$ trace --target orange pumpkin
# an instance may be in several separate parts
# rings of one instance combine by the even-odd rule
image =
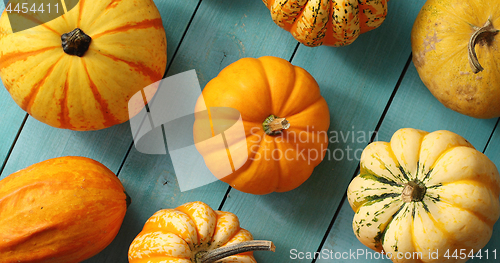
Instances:
[[[194,135],[197,149],[202,155],[207,166],[216,177],[243,192],[255,194],[264,194],[289,191],[297,187],[307,180],[315,168],[324,158],[328,144],[327,132],[330,122],[329,110],[326,102],[320,93],[319,86],[312,76],[302,68],[294,66],[284,59],[273,57],[262,57],[258,59],[252,58],[243,58],[223,69],[220,74],[206,85],[196,105],[195,113],[208,109],[209,114],[195,114]],[[245,133],[239,134],[224,131],[226,140],[229,144],[229,150],[207,137],[218,136],[218,130],[225,130],[213,125],[218,123],[222,126],[233,122],[231,114],[219,114],[216,122],[209,117],[215,118],[216,107],[226,107],[235,109],[240,112]],[[220,163],[229,156],[232,172],[227,174]],[[243,150],[245,154],[237,154],[239,150]]]
[[[13,33],[8,16],[15,16],[4,11],[0,19],[0,76],[6,88],[18,105],[36,119],[54,127],[76,130],[94,130],[106,128],[126,121],[140,111],[144,106],[144,101],[133,101],[128,108],[130,98],[145,87],[162,79],[166,66],[166,38],[160,15],[152,0],[121,0],[98,0],[92,1],[80,0],[77,6],[58,18],[20,32]],[[157,90],[153,87],[145,90],[144,98],[151,98]]]
[[[38,163],[10,175],[0,181],[0,262],[5,263],[17,262],[58,263],[70,263],[79,262],[91,257],[105,248],[115,237],[118,232],[126,212],[127,206],[130,200],[126,194],[122,185],[114,173],[98,162],[84,157],[60,157]]]
[[[257,263],[251,251],[256,250],[267,250],[274,251],[274,245],[269,241],[254,241],[250,232],[240,227],[238,218],[230,212],[212,210],[207,204],[198,201],[184,204],[174,209],[164,209],[157,212],[147,220],[143,229],[133,241],[129,249],[128,255],[129,263],[158,262],[198,263],[213,262],[219,259],[224,259],[216,262],[250,263]]]
[[[270,11],[273,21],[279,26],[292,34],[295,39],[304,45],[312,47],[321,45],[336,46],[342,46],[350,44],[361,34],[379,27],[383,22],[387,14],[387,0],[372,1],[366,0],[329,0],[325,1],[309,0],[262,0]]]

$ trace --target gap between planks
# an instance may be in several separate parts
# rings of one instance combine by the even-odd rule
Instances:
[[[3,172],[9,159],[18,139],[27,120],[30,114],[26,113],[21,125],[9,150],[1,166],[0,167],[0,179],[1,177]]]

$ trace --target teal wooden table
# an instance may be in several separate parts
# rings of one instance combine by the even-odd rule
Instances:
[[[30,117],[17,106],[4,88],[0,87],[0,179],[32,164],[54,157],[73,155],[89,157],[102,163],[116,173],[133,200],[117,237],[103,252],[84,262],[127,262],[128,247],[145,222],[155,211],[165,208],[173,208],[190,201],[202,201],[214,208],[232,212],[238,216],[243,227],[251,231],[255,239],[273,240],[277,248],[276,252],[255,252],[257,262],[390,262],[390,260],[357,258],[337,259],[309,259],[299,252],[329,251],[342,253],[365,248],[354,236],[351,225],[354,214],[346,200],[346,190],[359,165],[359,153],[372,139],[388,141],[393,133],[400,128],[409,127],[432,131],[446,129],[461,135],[500,166],[500,132],[497,119],[481,120],[461,115],[446,108],[437,101],[422,83],[411,60],[410,34],[412,25],[425,0],[402,1],[394,0],[389,1],[387,19],[380,28],[362,35],[352,45],[340,48],[326,47],[311,48],[298,44],[291,35],[274,24],[267,9],[261,0],[155,0],[162,17],[167,37],[168,62],[167,77],[195,68],[202,88],[227,65],[243,57],[278,56],[304,68],[315,77],[330,108],[331,120],[330,131],[356,134],[355,140],[341,137],[329,145],[329,150],[341,149],[344,154],[330,155],[317,167],[311,177],[301,187],[289,192],[257,196],[243,193],[230,188],[224,182],[216,182],[190,191],[180,192],[170,155],[149,155],[138,152],[134,147],[129,123],[98,131],[80,132],[52,128]],[[500,248],[500,224],[496,224],[492,238],[486,248],[491,250]],[[490,258],[470,262],[499,262]]]

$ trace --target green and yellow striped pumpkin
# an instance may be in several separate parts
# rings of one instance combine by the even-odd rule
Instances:
[[[414,261],[415,257],[420,257],[425,262],[442,262],[447,251],[451,257],[455,251],[470,255],[471,251],[475,253],[486,245],[491,236],[494,223],[498,220],[500,213],[499,195],[500,191],[500,177],[496,166],[482,153],[474,149],[469,142],[457,134],[447,131],[438,131],[430,133],[413,129],[401,129],[394,134],[390,142],[373,142],[362,152],[360,174],[350,182],[347,194],[349,203],[354,211],[353,228],[356,236],[363,244],[376,251],[390,253],[394,262],[423,262],[418,260]],[[450,257],[448,262],[464,262],[465,260]],[[405,259],[407,255],[411,255],[409,259]]]
[[[301,0],[262,0],[270,11],[272,19],[277,25],[291,33],[296,40],[305,45],[312,47],[321,45],[336,46],[342,46],[350,44],[361,34],[367,32],[380,26],[383,22],[387,14],[387,0]]]
[[[106,128],[126,121],[145,106],[141,95],[137,101],[129,101],[133,95],[144,89],[146,100],[155,94],[157,87],[150,85],[162,79],[166,66],[166,38],[160,15],[152,0],[80,0],[76,6],[61,16],[45,23],[39,21],[37,26],[17,32],[13,32],[9,18],[10,14],[4,11],[0,19],[0,76],[5,87],[19,106],[37,120],[55,127],[76,130],[94,130]],[[35,14],[30,20],[42,19]],[[34,3],[46,3],[39,0]]]

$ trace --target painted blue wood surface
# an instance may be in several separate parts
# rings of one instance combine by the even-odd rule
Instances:
[[[195,68],[202,87],[223,68],[242,57],[278,56],[306,69],[316,78],[329,105],[331,116],[331,131],[351,137],[339,138],[330,144],[329,149],[332,155],[316,168],[310,179],[297,189],[287,193],[255,196],[232,190],[227,195],[228,185],[219,181],[187,192],[180,192],[170,155],[149,155],[138,152],[132,145],[132,137],[128,122],[99,132],[76,132],[52,128],[29,117],[24,121],[26,114],[16,106],[4,88],[0,86],[0,164],[6,163],[0,179],[21,168],[52,157],[70,155],[87,156],[103,163],[117,174],[133,200],[119,233],[111,245],[85,263],[116,262],[127,262],[128,246],[141,229],[146,219],[159,209],[175,207],[189,201],[203,201],[211,206],[235,213],[240,219],[242,227],[251,231],[256,239],[269,239],[275,242],[277,249],[276,253],[262,252],[255,253],[258,262],[312,262],[312,259],[291,259],[290,249],[306,252],[321,250],[340,252],[365,248],[353,235],[351,224],[354,214],[346,201],[342,202],[348,184],[359,165],[355,155],[366,146],[378,124],[382,120],[376,139],[387,141],[398,128],[412,127],[431,131],[441,129],[451,130],[465,137],[482,152],[487,145],[485,152],[496,164],[500,166],[500,129],[496,130],[487,144],[497,120],[477,120],[459,114],[447,109],[432,96],[421,82],[412,64],[404,70],[410,54],[410,30],[417,13],[425,1],[389,1],[389,16],[380,28],[363,35],[350,46],[339,48],[326,47],[310,48],[301,45],[294,55],[297,43],[290,35],[272,22],[269,12],[260,0],[156,0],[167,36],[168,50],[169,76]],[[495,226],[494,236],[486,248],[493,249],[500,247],[500,223]],[[391,97],[403,72],[403,80],[393,99]],[[371,262],[363,258],[359,260],[349,259],[344,262]],[[474,260],[473,262],[499,262],[497,261]],[[333,260],[319,260],[315,262],[329,262]],[[352,156],[347,158],[348,147]]]
[[[27,115],[22,109],[17,106],[10,96],[7,91],[4,87],[2,83],[0,83],[0,112],[3,114],[0,114],[0,133],[1,137],[0,144],[0,172],[4,166],[6,159],[11,150],[12,146],[14,142],[17,137],[18,132],[20,132],[21,126],[23,122]]]

